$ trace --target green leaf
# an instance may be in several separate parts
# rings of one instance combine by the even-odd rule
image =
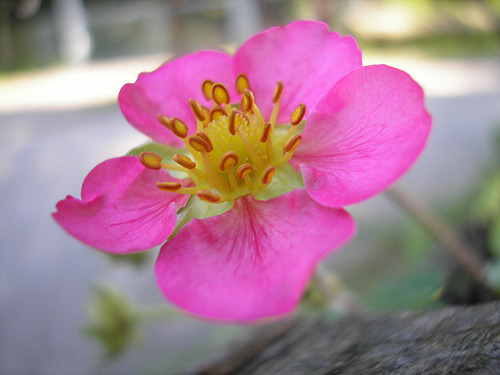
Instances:
[[[296,172],[292,165],[287,163],[277,169],[274,177],[271,183],[258,192],[254,197],[258,200],[267,200],[289,192],[295,189],[300,188],[304,188],[302,177],[300,173]]]

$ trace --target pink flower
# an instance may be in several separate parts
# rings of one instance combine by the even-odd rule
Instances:
[[[405,72],[383,65],[362,67],[360,51],[353,37],[341,37],[321,23],[300,20],[282,28],[273,28],[256,35],[243,44],[233,56],[218,51],[204,51],[171,61],[152,72],[141,74],[135,83],[124,85],[119,96],[120,107],[128,122],[158,142],[141,147],[129,156],[107,160],[91,171],[83,183],[81,200],[70,196],[58,203],[54,218],[67,232],[89,245],[108,252],[121,254],[148,249],[167,241],[161,249],[156,265],[158,284],[167,298],[186,311],[203,317],[235,321],[248,321],[289,313],[296,305],[312,272],[319,261],[346,242],[354,233],[354,222],[342,206],[358,202],[384,190],[408,169],[423,149],[431,127],[431,118],[425,109],[422,89]],[[173,151],[166,145],[185,148]]]

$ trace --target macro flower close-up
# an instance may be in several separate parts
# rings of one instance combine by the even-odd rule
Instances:
[[[204,51],[173,59],[152,72],[140,74],[136,82],[127,84],[120,91],[118,101],[125,120],[153,140],[131,151],[128,155],[107,160],[96,166],[84,180],[80,199],[70,196],[59,202],[53,217],[67,232],[87,245],[109,253],[122,254],[147,250],[162,244],[155,268],[158,285],[167,299],[188,313],[209,319],[244,322],[288,314],[296,307],[318,263],[349,240],[355,232],[355,222],[343,207],[363,201],[385,190],[413,164],[425,145],[431,128],[431,116],[426,112],[423,90],[406,72],[384,65],[362,66],[362,54],[353,36],[342,37],[320,22],[298,21],[283,27],[271,28],[252,37],[241,45],[234,55],[218,51]]]

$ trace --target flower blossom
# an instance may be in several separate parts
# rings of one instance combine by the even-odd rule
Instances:
[[[361,53],[354,38],[330,32],[324,23],[300,21],[284,27],[275,27],[253,36],[238,49],[234,56],[218,51],[202,51],[170,61],[153,72],[140,74],[136,82],[123,86],[118,99],[120,108],[127,121],[154,141],[134,150],[127,156],[106,160],[91,171],[83,183],[80,200],[70,196],[58,203],[54,218],[67,232],[86,244],[106,252],[122,254],[149,249],[163,243],[155,267],[158,284],[167,299],[187,312],[207,318],[234,321],[249,321],[290,313],[301,298],[306,284],[319,261],[350,239],[356,229],[353,220],[342,207],[368,198],[386,189],[411,166],[425,145],[431,126],[431,118],[425,109],[422,89],[407,73],[384,65],[362,66]]]

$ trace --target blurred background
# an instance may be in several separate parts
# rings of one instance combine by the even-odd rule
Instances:
[[[153,267],[158,248],[143,256],[116,258],[90,249],[68,236],[50,217],[56,202],[69,194],[79,197],[82,180],[94,166],[105,159],[121,155],[147,140],[124,121],[115,100],[122,85],[135,80],[139,72],[152,70],[172,56],[208,48],[233,50],[246,38],[269,27],[301,19],[322,20],[333,30],[356,37],[364,53],[364,64],[384,63],[407,71],[423,86],[435,125],[427,148],[416,164],[398,183],[398,188],[451,223],[462,235],[482,244],[487,257],[500,257],[500,162],[500,1],[494,0],[154,0],[0,0],[0,374],[176,374],[226,350],[228,344],[251,333],[254,327],[222,325],[197,320],[172,309],[157,290]],[[470,303],[480,299],[466,284],[453,291],[457,278],[444,251],[384,194],[371,200],[348,208],[358,223],[358,235],[350,244],[328,259],[321,268],[337,294],[333,309],[412,309],[448,303]],[[323,303],[312,287],[299,314],[307,314]]]

